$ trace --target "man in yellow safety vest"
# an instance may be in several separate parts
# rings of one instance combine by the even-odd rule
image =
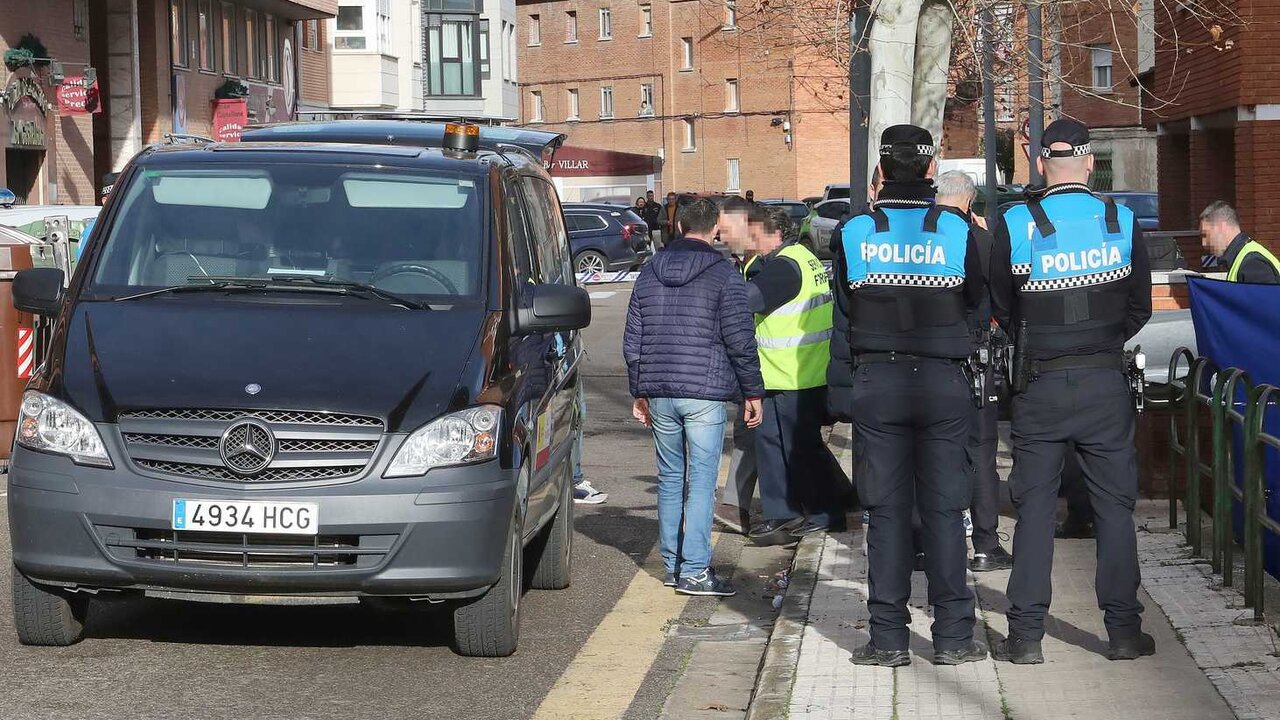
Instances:
[[[826,378],[832,322],[832,299],[828,271],[812,252],[796,241],[794,227],[784,209],[752,204],[748,208],[748,250],[743,269],[748,281],[748,304],[755,314],[756,336],[766,391],[763,422],[755,432],[755,449],[764,522],[751,530],[750,537],[759,544],[782,544],[808,533],[845,527],[842,490],[849,482],[820,435],[826,416]]]
[[[1221,265],[1227,269],[1227,280],[1234,282],[1280,284],[1280,260],[1263,245],[1242,232],[1236,211],[1225,202],[1218,201],[1211,203],[1200,215],[1200,230],[1203,243],[1206,249],[1219,256]]]

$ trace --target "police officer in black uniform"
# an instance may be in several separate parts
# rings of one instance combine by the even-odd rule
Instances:
[[[845,268],[848,319],[847,336],[854,366],[851,413],[855,424],[856,483],[860,499],[871,515],[868,531],[870,642],[852,654],[854,664],[889,666],[909,665],[908,602],[913,561],[911,510],[918,505],[922,522],[925,565],[934,617],[932,629],[935,664],[958,664],[986,658],[986,648],[973,638],[975,600],[966,582],[967,553],[962,513],[970,501],[970,477],[955,470],[966,466],[966,447],[975,399],[963,365],[974,349],[967,320],[987,292],[968,219],[934,206],[934,146],[930,133],[916,126],[900,125],[887,128],[881,137],[880,162],[885,184],[871,211],[850,219],[841,229],[841,255],[836,266]]]
[[[1149,319],[1151,312],[1149,261],[1140,229],[1132,211],[1091,193],[1086,183],[1093,168],[1088,129],[1076,120],[1060,119],[1044,130],[1038,162],[1049,185],[1042,193],[1005,211],[996,226],[991,275],[992,304],[997,320],[1015,334],[1012,428],[1014,466],[1009,486],[1018,515],[1013,548],[1014,566],[1009,585],[1009,638],[995,649],[996,658],[1026,664],[1043,662],[1041,642],[1051,597],[1051,575],[1058,490],[1067,444],[1074,442],[1094,511],[1097,542],[1097,594],[1110,641],[1107,657],[1115,661],[1154,653],[1154,639],[1141,631],[1141,605],[1138,601],[1139,573],[1133,512],[1138,490],[1135,443],[1135,411],[1125,373],[1123,346]]]

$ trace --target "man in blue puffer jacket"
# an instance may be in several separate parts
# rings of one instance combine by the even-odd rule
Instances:
[[[705,198],[680,205],[677,220],[682,237],[671,242],[645,266],[633,287],[623,341],[635,417],[653,430],[657,452],[660,547],[666,571],[665,584],[686,595],[731,596],[735,590],[710,567],[712,514],[726,418],[725,401],[744,399],[744,418],[749,427],[755,428],[761,421],[761,399],[764,392],[752,315],[748,308],[746,284],[741,274],[707,240],[716,236],[720,210]]]

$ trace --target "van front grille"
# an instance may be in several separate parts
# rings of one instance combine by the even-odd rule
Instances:
[[[292,535],[264,535],[212,532],[194,532],[159,529],[95,526],[96,533],[113,557],[123,560],[138,560],[182,566],[217,566],[231,568],[266,568],[308,570],[372,567],[382,562],[398,535],[319,535],[307,537]]]
[[[117,418],[124,446],[133,462],[142,470],[168,476],[240,483],[324,481],[359,476],[372,460],[381,443],[384,428],[380,419],[361,416],[304,411],[224,410],[182,409],[129,411]]]

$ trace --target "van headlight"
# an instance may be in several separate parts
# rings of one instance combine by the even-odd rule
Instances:
[[[112,464],[97,428],[79,412],[65,402],[36,391],[27,391],[24,395],[19,414],[16,441],[19,445],[34,450],[66,456],[78,464],[111,468]]]
[[[484,405],[448,414],[429,423],[411,434],[399,449],[384,474],[387,478],[398,477],[419,476],[434,468],[468,464],[490,460],[497,455],[497,438],[501,417],[501,407]]]

